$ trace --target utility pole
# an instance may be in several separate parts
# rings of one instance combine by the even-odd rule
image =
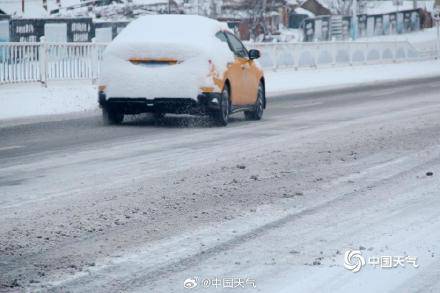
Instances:
[[[440,60],[440,0],[436,0],[434,11],[433,19],[434,19],[436,23],[437,33],[437,58],[439,58]]]
[[[267,1],[268,0],[262,0],[262,10],[261,14],[262,18],[263,31],[264,37],[265,39],[267,32],[266,17]]]
[[[25,9],[25,0],[22,0],[21,4],[22,2],[22,12],[24,15]]]
[[[400,23],[399,25],[400,5],[403,5],[403,0],[393,0],[393,3],[396,7],[396,26],[397,34],[399,34],[403,31],[400,30],[402,24]]]
[[[355,40],[357,39],[358,29],[358,0],[353,0],[352,5],[352,39]]]

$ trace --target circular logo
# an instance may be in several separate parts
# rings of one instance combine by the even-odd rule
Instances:
[[[189,278],[184,281],[184,288],[189,289],[191,289],[197,287],[197,282],[195,278],[193,279],[194,278]]]
[[[365,260],[360,251],[358,250],[349,250],[345,252],[344,259],[344,265],[346,269],[351,271],[354,273],[359,272],[361,269],[365,264]]]

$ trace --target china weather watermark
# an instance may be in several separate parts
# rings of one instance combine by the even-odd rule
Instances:
[[[344,267],[349,270],[355,273],[359,272],[362,268],[368,265],[374,267],[374,268],[389,269],[401,267],[407,267],[418,268],[419,266],[417,257],[413,256],[377,256],[365,257],[360,250],[347,250],[344,255]]]
[[[197,287],[202,288],[225,289],[235,289],[256,288],[256,283],[255,279],[248,278],[234,277],[222,277],[204,278],[192,277],[185,280],[183,284],[184,288],[188,289],[192,289]]]

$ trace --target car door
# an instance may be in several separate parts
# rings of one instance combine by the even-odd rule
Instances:
[[[229,32],[225,32],[228,42],[230,49],[234,53],[235,59],[233,63],[228,65],[228,75],[230,80],[231,86],[231,99],[233,105],[244,105],[248,104],[247,79],[247,73],[250,66],[249,61],[248,53],[246,49],[239,39]]]
[[[254,61],[249,58],[249,54],[246,48],[240,40],[233,34],[227,33],[227,36],[231,46],[236,56],[236,61],[241,69],[242,81],[241,94],[240,101],[240,105],[247,105],[254,104],[256,101],[258,86],[258,70],[256,65]]]

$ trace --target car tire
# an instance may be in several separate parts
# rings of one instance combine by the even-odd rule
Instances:
[[[122,123],[124,118],[124,113],[111,109],[103,108],[102,111],[103,120],[105,125],[118,125]]]
[[[254,107],[255,107],[254,110],[250,111],[245,111],[244,113],[246,120],[261,120],[263,116],[265,105],[265,90],[264,86],[262,82],[260,82],[258,89],[257,100]]]
[[[216,124],[216,125],[221,126],[227,126],[229,122],[230,106],[230,89],[228,85],[229,84],[226,84],[221,94],[219,101],[219,109],[215,112],[214,113],[213,117]]]

